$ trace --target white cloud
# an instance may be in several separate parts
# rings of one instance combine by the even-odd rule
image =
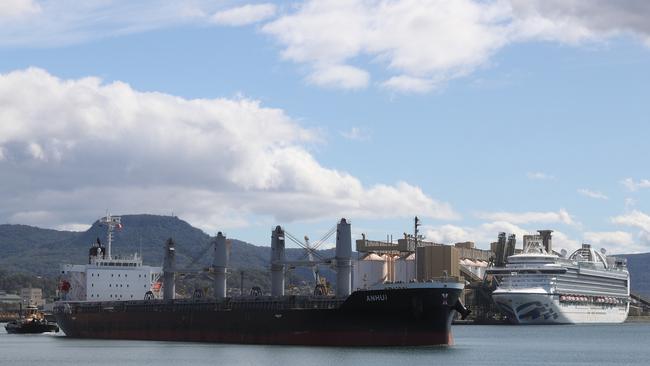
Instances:
[[[640,211],[635,210],[629,213],[622,215],[616,216],[611,218],[611,221],[616,224],[627,226],[634,227],[650,232],[650,216]]]
[[[19,19],[27,17],[38,13],[41,11],[41,7],[35,1],[31,0],[3,0],[0,4],[0,19],[8,20],[15,19]]]
[[[345,138],[349,140],[358,141],[366,141],[370,139],[370,135],[368,131],[364,128],[356,127],[352,126],[348,131],[341,131],[340,134]]]
[[[315,69],[308,77],[308,81],[311,83],[319,86],[343,89],[360,89],[364,88],[368,85],[370,76],[369,76],[368,72],[358,68],[346,65],[320,65],[322,66],[315,67]]]
[[[468,0],[397,0],[393,1],[373,0],[310,0],[300,3],[292,11],[265,25],[262,30],[274,37],[284,47],[283,56],[289,60],[314,66],[324,62],[343,65],[359,57],[368,57],[385,66],[387,71],[395,74],[379,85],[402,92],[427,92],[440,83],[466,75],[489,63],[491,56],[504,47],[512,43],[544,40],[577,45],[585,41],[595,42],[624,34],[633,34],[650,45],[650,27],[647,20],[650,15],[650,6],[642,0],[631,0],[614,2],[602,0],[515,0],[488,1]]]
[[[276,12],[276,8],[275,4],[266,3],[262,4],[250,4],[217,12],[213,15],[211,19],[215,24],[231,26],[241,26],[256,23],[265,20],[274,16]]]
[[[589,190],[590,189],[578,189],[577,192],[582,195],[588,197],[596,199],[608,200],[608,197],[604,194],[602,192]]]
[[[540,39],[570,43],[578,43],[582,41],[596,41],[623,34],[631,34],[646,42],[650,39],[650,25],[647,21],[650,11],[650,3],[644,0],[621,0],[617,1],[599,0],[508,0],[511,4],[514,18],[519,30],[519,37]]]
[[[21,4],[21,7],[7,7],[4,0],[0,4],[0,36],[0,45],[43,46],[49,47],[90,41],[111,36],[120,36],[180,25],[202,25],[210,23],[210,15],[218,9],[219,3],[205,0],[117,0],[105,1],[101,0],[85,1],[81,4],[73,1],[45,1],[38,3],[34,1],[9,0],[9,4]],[[2,12],[8,9],[21,10],[7,22],[2,17]]]
[[[476,213],[476,217],[486,220],[509,222],[515,224],[540,223],[560,223],[568,225],[576,225],[576,223],[568,212],[564,209],[561,209],[556,212],[482,212]]]
[[[650,216],[643,212],[636,210],[617,216],[611,218],[611,222],[615,224],[631,227],[639,229],[637,236],[637,245],[618,251],[623,253],[638,252],[647,252],[650,246]]]
[[[609,253],[626,253],[641,252],[647,250],[645,246],[634,239],[633,235],[627,232],[621,231],[611,231],[609,232],[585,232],[584,235],[585,242],[591,244],[595,247],[606,249]]]
[[[283,55],[288,60],[312,65],[316,74],[320,73],[319,64],[329,64],[346,65],[357,57],[367,55],[398,73],[381,84],[399,91],[423,92],[431,89],[434,84],[431,80],[443,81],[467,73],[482,64],[505,43],[503,21],[508,12],[508,7],[499,2],[486,2],[482,3],[466,0],[420,1],[416,0],[394,1],[357,1],[320,0],[302,2],[293,13],[284,15],[263,27],[264,32],[273,36],[284,46]]]
[[[526,175],[528,179],[533,180],[555,180],[555,177],[546,173],[540,172],[528,172]]]
[[[643,0],[395,0],[307,0],[282,8],[286,11],[275,18],[278,7],[270,3],[252,4],[224,10],[222,2],[199,0],[86,1],[83,6],[72,2],[37,2],[28,0],[6,0],[0,6],[0,16],[21,16],[0,23],[0,45],[60,45],[175,26],[240,25],[268,21],[261,27],[264,33],[271,36],[282,48],[282,55],[285,59],[308,66],[307,80],[317,86],[356,89],[365,88],[371,79],[380,81],[376,85],[400,92],[421,93],[490,65],[492,56],[508,45],[541,40],[576,45],[586,42],[599,42],[624,35],[631,35],[650,46],[650,3]]]
[[[475,242],[477,247],[485,249],[489,249],[490,243],[497,241],[499,232],[505,232],[509,234],[515,234],[517,239],[517,248],[522,248],[524,235],[533,234],[537,234],[536,230],[523,228],[513,223],[505,221],[495,221],[481,224],[474,227],[464,227],[453,225],[444,225],[437,227],[429,227],[425,228],[425,235],[426,239],[434,242],[451,244],[456,242],[471,241]],[[572,239],[564,233],[559,231],[553,231],[553,245],[556,251],[562,248],[569,250],[574,250],[579,248],[580,244],[577,240]]]
[[[413,77],[405,75],[401,75],[392,77],[382,83],[384,87],[398,91],[408,93],[408,92],[417,93],[424,93],[429,91],[434,88],[436,84],[431,80],[429,79]]]
[[[636,191],[640,189],[650,188],[650,180],[646,179],[642,179],[638,181],[633,180],[632,178],[627,178],[621,181],[621,183],[630,191]]]
[[[83,223],[108,209],[116,213],[168,213],[172,211],[207,230],[225,225],[242,226],[252,216],[272,217],[283,222],[348,216],[352,218],[378,218],[407,217],[415,212],[431,218],[450,219],[459,217],[449,205],[430,198],[419,188],[404,182],[366,186],[350,174],[320,165],[305,147],[318,138],[313,131],[302,128],[281,110],[261,106],[258,101],[246,99],[187,99],[156,92],[140,92],[121,82],[106,84],[93,77],[74,80],[61,80],[40,69],[33,68],[0,75],[0,149],[5,157],[0,162],[2,177],[0,218],[23,223],[53,226]]]

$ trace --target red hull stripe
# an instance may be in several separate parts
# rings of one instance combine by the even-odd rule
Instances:
[[[387,332],[303,332],[265,334],[217,333],[210,333],[187,331],[183,332],[165,331],[150,332],[144,331],[116,331],[97,333],[93,332],[81,331],[79,337],[88,338],[147,340],[170,341],[184,341],[250,344],[300,345],[321,346],[415,346],[438,345],[451,345],[453,341],[450,332],[411,332],[407,333]]]

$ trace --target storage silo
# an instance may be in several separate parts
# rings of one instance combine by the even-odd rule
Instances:
[[[362,289],[383,283],[388,279],[388,266],[386,261],[383,257],[373,253],[370,253],[355,263],[354,267],[353,288],[356,289]]]
[[[404,257],[398,258],[395,262],[395,273],[394,282],[400,282],[407,283],[416,278],[415,257],[414,253]]]

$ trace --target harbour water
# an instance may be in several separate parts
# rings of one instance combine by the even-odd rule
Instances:
[[[263,365],[267,366],[310,365],[353,365],[357,366],[400,365],[502,365],[506,366],[515,365],[648,365],[650,358],[650,348],[647,341],[650,334],[650,323],[627,323],[612,325],[497,326],[476,326],[468,325],[454,326],[455,345],[450,347],[374,348],[333,348],[236,345],[164,342],[85,340],[67,338],[61,335],[18,335],[6,334],[3,324],[0,333],[0,365],[117,365],[121,366],[138,365]]]

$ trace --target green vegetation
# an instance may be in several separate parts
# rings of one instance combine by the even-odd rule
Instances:
[[[22,225],[0,225],[0,249],[3,254],[0,259],[0,289],[13,292],[30,284],[35,287],[42,287],[46,295],[50,297],[54,295],[61,263],[79,264],[88,262],[88,249],[99,237],[102,243],[106,243],[106,229],[97,221],[85,232],[69,232],[44,229]],[[211,236],[176,217],[151,215],[123,215],[122,219],[123,229],[115,231],[112,252],[113,256],[141,253],[145,264],[157,266],[162,266],[165,241],[171,237],[176,242],[177,268],[190,274],[177,276],[177,288],[180,293],[192,294],[195,288],[208,289],[208,294],[212,292],[209,275],[204,270],[211,265],[212,257]],[[265,290],[270,288],[268,269],[270,250],[269,246],[257,246],[238,240],[229,238],[231,245],[231,266],[228,277],[228,287],[239,290],[240,284],[240,271],[245,271],[244,286],[247,292],[252,287],[257,286]],[[305,267],[289,271],[287,278],[287,285],[304,285],[313,281],[311,271]],[[292,248],[286,250],[289,259],[300,259],[304,253],[302,249]],[[321,274],[332,280],[334,272],[327,268],[321,268]],[[323,257],[328,258],[334,256],[333,249],[320,252]]]

